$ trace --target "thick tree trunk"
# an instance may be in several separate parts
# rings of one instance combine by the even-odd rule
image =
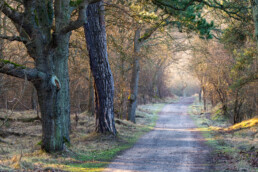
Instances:
[[[88,21],[84,28],[88,51],[89,51],[90,63],[92,74],[94,78],[95,84],[95,105],[96,127],[96,132],[103,133],[111,133],[115,135],[116,131],[114,119],[114,106],[113,102],[114,94],[114,82],[112,74],[108,60],[107,48],[106,35],[103,0],[94,4],[90,4],[88,7],[87,12]]]
[[[14,40],[23,42],[26,47],[29,54],[35,61],[35,68],[18,68],[10,63],[7,65],[4,61],[0,61],[0,72],[19,78],[26,78],[33,83],[37,91],[42,119],[42,128],[43,132],[42,141],[42,148],[48,152],[54,152],[63,150],[64,144],[65,142],[69,141],[70,117],[69,82],[68,64],[69,46],[69,42],[71,31],[80,28],[86,20],[86,9],[89,3],[93,3],[95,0],[89,0],[77,1],[76,10],[78,10],[78,16],[77,20],[71,20],[71,15],[75,10],[75,8],[71,8],[71,0],[54,0],[38,1],[25,0],[20,2],[23,6],[23,12],[19,12],[12,8],[8,3],[0,1],[0,11],[6,15],[13,23],[19,33],[21,38]]]
[[[62,42],[60,42],[51,55],[44,58],[49,60],[48,62],[42,63],[44,65],[38,65],[40,70],[48,74],[48,78],[38,83],[36,80],[34,83],[35,87],[37,90],[39,104],[40,106],[42,122],[42,149],[48,152],[53,152],[62,151],[65,143],[70,141],[69,135],[70,125],[70,107],[69,84],[68,64],[69,38],[70,34],[62,36]]]
[[[51,24],[46,18],[48,14],[44,8],[45,3],[37,9],[40,14],[39,25],[46,27],[40,32],[35,32],[35,48],[30,46],[30,44],[26,45],[33,58],[36,57],[35,61],[37,70],[43,72],[47,75],[47,78],[40,82],[34,81],[35,88],[37,89],[38,99],[41,111],[42,125],[42,149],[48,152],[53,152],[62,151],[66,142],[70,142],[69,134],[70,126],[70,107],[69,84],[68,62],[69,52],[69,43],[71,32],[59,34],[56,38],[54,34],[51,38],[51,32],[47,26]],[[68,25],[70,21],[70,10],[68,1],[56,1],[55,6],[55,32],[60,33],[63,27]],[[33,50],[36,48],[37,51]]]
[[[54,152],[63,150],[64,138],[64,134],[62,128],[63,130],[64,123],[62,120],[62,114],[60,114],[60,109],[58,101],[57,94],[59,94],[59,90],[54,86],[51,83],[51,78],[49,78],[48,82],[46,81],[45,83],[41,84],[37,87],[38,98],[41,111],[42,125],[42,149],[43,149],[48,152]]]
[[[63,132],[63,136],[64,142],[70,142],[69,134],[70,128],[71,130],[70,123],[70,98],[69,77],[68,63],[69,51],[69,47],[70,33],[67,34],[62,36],[60,39],[61,40],[58,47],[56,49],[54,56],[54,67],[55,65],[54,72],[55,74],[59,80],[61,85],[61,88],[57,95],[57,102],[58,108],[57,115],[60,115],[60,119],[63,124],[63,129],[62,127]]]
[[[135,114],[137,106],[137,104],[138,88],[140,69],[139,58],[140,46],[141,48],[139,40],[140,38],[140,29],[137,29],[135,32],[134,45],[134,56],[132,76],[130,86],[130,94],[128,100],[128,111],[127,120],[129,120],[135,123]]]

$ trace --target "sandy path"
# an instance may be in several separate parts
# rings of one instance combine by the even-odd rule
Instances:
[[[209,148],[205,144],[199,132],[194,131],[195,126],[189,115],[187,115],[188,107],[193,101],[193,98],[183,98],[178,103],[166,105],[160,114],[155,129],[145,135],[130,149],[126,151],[116,158],[108,167],[104,172],[118,172],[122,171],[126,172],[133,171],[145,171],[168,172],[189,172],[212,171],[209,164],[210,154]]]

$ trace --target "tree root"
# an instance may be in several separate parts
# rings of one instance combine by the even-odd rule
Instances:
[[[123,125],[127,126],[130,125],[126,123],[121,120],[117,119],[116,118],[115,123],[117,123],[119,125]]]

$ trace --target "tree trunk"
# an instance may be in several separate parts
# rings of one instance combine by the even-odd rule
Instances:
[[[206,95],[206,91],[204,87],[202,87],[203,94],[203,98],[204,110],[205,112],[207,109],[207,103],[206,99],[207,99]]]
[[[241,122],[242,119],[240,114],[243,101],[242,103],[241,98],[239,95],[239,91],[241,91],[237,89],[236,92],[235,98],[234,109],[234,124],[235,124],[239,122]]]
[[[60,39],[61,40],[58,46],[55,50],[56,50],[53,58],[54,60],[54,65],[55,67],[54,72],[58,79],[59,79],[61,86],[61,90],[58,92],[57,97],[57,101],[59,109],[58,114],[59,115],[61,115],[61,119],[60,119],[63,124],[63,136],[64,142],[70,142],[69,134],[70,128],[71,130],[70,121],[70,97],[69,76],[68,62],[69,54],[69,47],[70,33],[67,34],[62,36]]]
[[[64,128],[64,123],[62,120],[62,114],[60,113],[61,109],[60,110],[60,105],[58,102],[58,96],[56,95],[60,94],[61,90],[55,89],[57,88],[49,84],[49,87],[47,81],[43,84],[39,84],[41,85],[37,87],[38,98],[41,111],[42,121],[42,149],[43,149],[48,152],[54,152],[63,150],[64,138],[64,134],[62,129]],[[49,82],[51,82],[51,80],[49,77]]]
[[[258,52],[258,0],[253,0],[251,1],[252,3],[252,7],[253,17],[255,29],[256,46]],[[256,94],[254,94],[253,99],[254,100],[253,107],[254,111],[257,111],[256,104],[257,100],[256,102]],[[257,61],[257,56],[255,62],[255,67],[258,68],[256,67]]]
[[[251,1],[252,3],[252,9],[254,22],[255,30],[255,35],[257,48],[258,50],[258,0],[253,0]]]
[[[199,91],[199,103],[201,103],[202,99],[202,86]]]
[[[130,86],[130,94],[128,100],[128,111],[127,120],[129,120],[135,123],[135,114],[137,106],[137,104],[138,88],[140,69],[139,59],[140,45],[140,41],[139,43],[140,35],[140,29],[137,29],[135,32],[134,45],[134,56],[132,76]]]
[[[69,40],[70,34],[65,34],[67,35],[63,35],[53,52],[44,58],[47,62],[42,63],[38,64],[36,62],[36,67],[39,67],[39,70],[44,72],[48,74],[48,78],[40,82],[35,81],[34,85],[37,91],[38,97],[38,101],[40,106],[42,122],[42,148],[47,152],[53,152],[62,151],[65,143],[70,141],[69,135],[70,125],[70,107],[69,84],[68,64],[69,48]]]
[[[70,107],[69,84],[68,62],[69,50],[69,43],[71,31],[80,28],[86,20],[86,9],[89,3],[94,1],[88,0],[80,1],[76,2],[76,8],[71,8],[72,5],[70,0],[56,0],[38,1],[25,0],[20,2],[23,6],[23,12],[16,11],[6,2],[0,4],[1,15],[3,12],[13,23],[22,39],[17,41],[23,42],[27,49],[28,54],[35,60],[35,68],[18,68],[11,63],[7,65],[4,61],[0,61],[0,72],[5,74],[24,79],[25,78],[33,83],[37,91],[38,98],[42,119],[42,129],[43,133],[42,138],[42,148],[48,152],[54,152],[63,150],[64,143],[70,141],[69,137],[70,123]],[[76,9],[78,12],[78,16],[77,20],[72,20],[71,15]]]
[[[33,86],[32,90],[31,101],[31,107],[33,110],[37,110],[37,103],[38,105],[37,98],[37,92],[35,88]]]
[[[94,85],[91,72],[90,71],[89,78],[89,98],[88,103],[89,101],[88,108],[88,113],[89,111],[92,115],[93,117],[94,115],[95,110],[94,103]]]
[[[95,106],[96,128],[96,132],[103,133],[111,133],[116,135],[116,131],[114,119],[114,104],[113,100],[114,96],[114,82],[112,74],[108,60],[107,48],[106,35],[103,0],[94,4],[91,4],[88,6],[87,13],[88,20],[84,27],[87,46],[89,52],[90,62],[91,71],[94,78],[95,84]]]

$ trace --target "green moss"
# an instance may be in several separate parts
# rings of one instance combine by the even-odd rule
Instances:
[[[15,63],[8,60],[6,60],[0,59],[0,62],[3,62],[5,64],[11,64],[15,66],[17,69],[19,67],[25,69],[26,67],[22,65],[18,64]]]
[[[42,145],[42,140],[41,140],[36,144],[40,146]]]
[[[37,12],[38,11],[34,10],[35,18],[36,25],[39,26],[39,18],[38,17]]]
[[[5,5],[12,10],[16,10],[15,9],[11,7],[8,3],[4,2]]]
[[[66,146],[70,147],[71,145],[70,141],[65,137],[63,137],[63,140]]]
[[[70,6],[75,7],[79,6],[79,4],[84,0],[74,0],[76,1],[71,0],[70,2]]]

